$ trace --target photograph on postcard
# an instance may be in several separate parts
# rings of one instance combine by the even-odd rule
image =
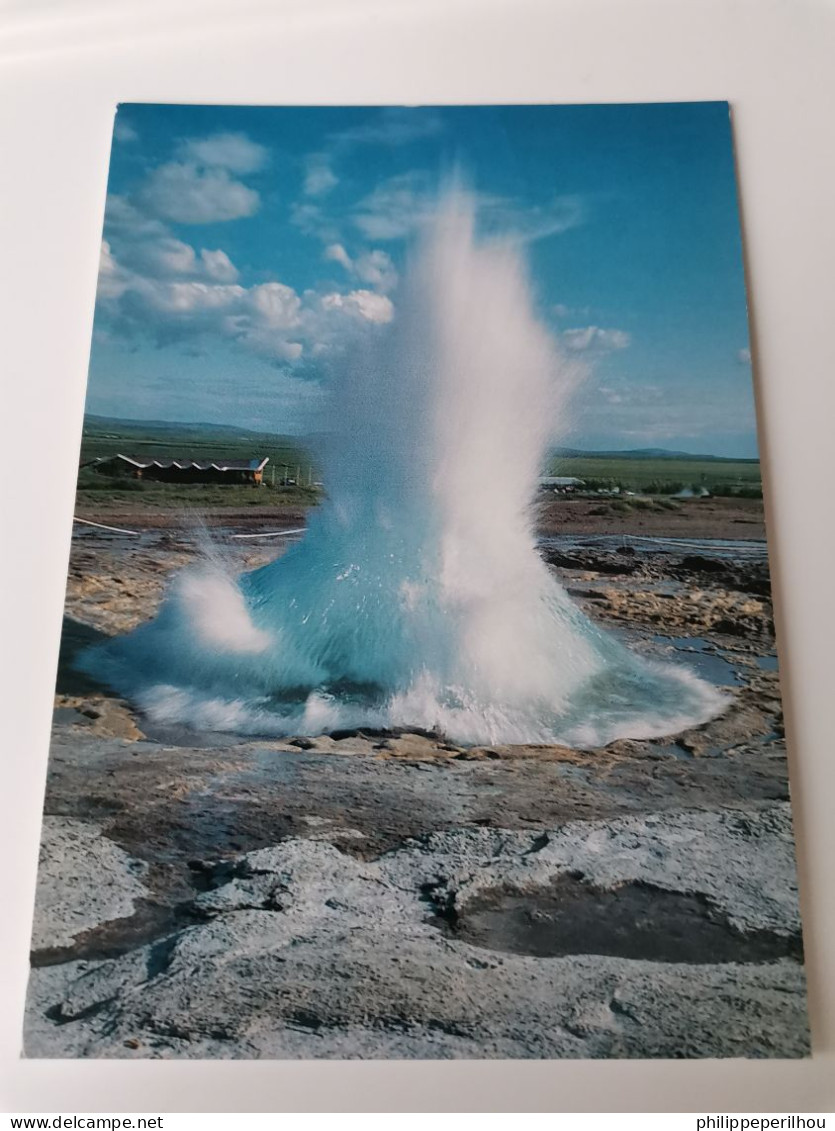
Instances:
[[[74,517],[43,822],[24,1040],[26,1057],[225,1058],[604,1058],[805,1057],[809,1047],[801,930],[729,105],[712,102],[566,106],[302,107],[122,105],[115,120],[84,420]]]

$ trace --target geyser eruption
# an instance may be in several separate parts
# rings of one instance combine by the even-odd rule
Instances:
[[[334,378],[323,467],[328,500],[312,514],[305,538],[272,564],[234,579],[213,566],[178,577],[154,622],[85,654],[84,665],[136,700],[153,718],[213,729],[264,734],[314,734],[354,726],[434,729],[464,743],[564,742],[585,745],[672,733],[714,715],[725,701],[714,689],[684,670],[643,660],[598,629],[576,608],[536,552],[532,510],[538,476],[574,375],[534,316],[523,264],[509,243],[476,244],[472,202],[457,190],[446,195],[425,234],[400,293],[396,321]]]

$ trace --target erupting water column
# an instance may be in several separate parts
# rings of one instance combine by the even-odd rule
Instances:
[[[274,563],[234,579],[213,567],[184,574],[175,583],[156,620],[85,655],[82,665],[133,698],[155,719],[247,733],[319,733],[347,725],[435,729],[462,743],[565,742],[587,745],[674,732],[716,714],[725,699],[689,671],[641,659],[595,627],[572,603],[536,552],[532,510],[540,470],[575,374],[534,316],[523,264],[509,243],[476,244],[472,201],[458,190],[444,196],[404,281],[394,324],[334,378],[324,469],[328,500],[312,514],[305,538]]]

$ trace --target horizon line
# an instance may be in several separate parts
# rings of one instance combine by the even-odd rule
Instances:
[[[321,432],[309,431],[305,433],[275,431],[269,428],[261,429],[248,425],[197,420],[168,419],[163,417],[121,417],[84,410],[84,424],[90,418],[135,425],[148,424],[182,425],[186,427],[231,430],[238,429],[242,432],[300,440],[325,434]],[[552,453],[558,453],[560,449],[586,456],[599,456],[616,455],[629,452],[662,452],[668,455],[698,457],[737,462],[761,463],[760,455],[751,456],[741,455],[723,455],[708,451],[686,451],[649,443],[639,446],[627,447],[585,448],[580,446],[557,443],[551,446]],[[564,458],[573,458],[569,454]]]

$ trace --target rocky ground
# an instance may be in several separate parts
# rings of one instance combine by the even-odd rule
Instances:
[[[603,1057],[802,1056],[809,1050],[782,718],[767,567],[761,555],[555,540],[543,543],[543,554],[588,613],[647,653],[687,663],[730,692],[730,706],[717,720],[674,737],[579,750],[556,746],[463,748],[432,734],[337,733],[327,737],[256,741],[155,726],[72,669],[73,652],[103,634],[125,631],[152,614],[169,573],[194,559],[194,542],[161,531],[141,540],[81,536],[74,542],[46,803],[25,1043],[29,1057]],[[240,543],[228,553],[251,566],[276,552],[273,543]]]

